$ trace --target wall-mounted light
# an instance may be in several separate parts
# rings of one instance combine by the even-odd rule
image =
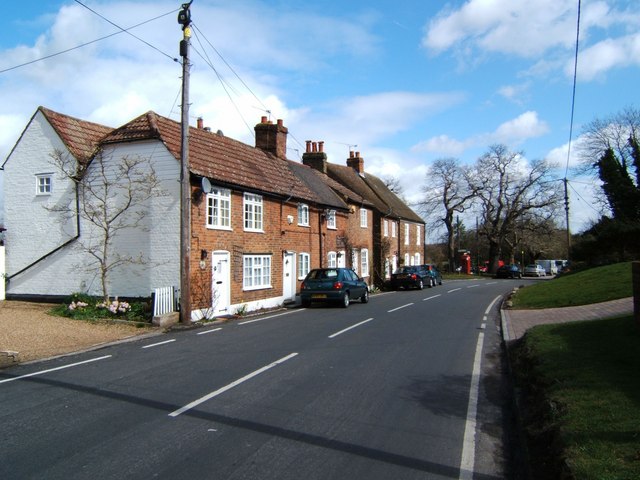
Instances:
[[[287,222],[290,226],[293,223],[294,219],[295,218],[291,215],[288,215],[287,218]]]

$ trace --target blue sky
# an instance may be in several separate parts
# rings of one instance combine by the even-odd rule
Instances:
[[[190,97],[191,124],[200,115],[208,127],[253,145],[252,128],[264,114],[283,119],[290,132],[288,158],[299,159],[306,140],[323,141],[331,162],[344,163],[351,148],[362,153],[367,171],[382,177],[398,177],[410,202],[419,199],[431,161],[454,156],[466,163],[472,163],[494,143],[503,143],[530,159],[547,158],[560,164],[557,177],[562,179],[567,161],[578,1],[571,0],[370,1],[194,0],[191,8],[194,25]],[[83,4],[124,29],[160,17],[130,31],[154,48],[124,33],[27,66],[11,68],[120,31],[74,0],[28,0],[4,3],[0,25],[0,71],[0,140],[0,157],[4,160],[38,105],[74,116],[116,127],[149,110],[179,120],[180,65],[173,61],[183,34],[175,18],[182,2],[155,1],[82,0]],[[572,153],[577,152],[582,126],[595,119],[606,117],[628,106],[639,107],[640,51],[640,13],[632,0],[582,1],[580,44]],[[593,197],[593,181],[570,171],[571,229],[578,232],[599,216]],[[577,155],[571,155],[570,166],[578,164]]]

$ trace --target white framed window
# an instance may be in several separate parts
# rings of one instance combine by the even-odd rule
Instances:
[[[298,207],[298,225],[303,226],[309,226],[309,209],[308,205],[304,204],[299,204]]]
[[[392,238],[395,238],[396,236],[396,222],[394,221],[392,222],[391,223],[391,234]]]
[[[263,231],[263,201],[262,196],[254,194],[246,193],[244,195],[244,229],[248,231]]]
[[[405,266],[409,266],[410,264],[410,256],[407,252],[404,256],[404,264]]]
[[[334,210],[329,210],[327,214],[327,228],[331,229],[335,229],[337,228],[336,215],[336,211]]]
[[[300,253],[298,257],[298,275],[299,279],[304,279],[310,270],[310,254],[306,253]]]
[[[338,266],[337,263],[337,253],[333,251],[329,251],[327,255],[327,264],[328,268],[335,268]]]
[[[383,222],[383,235],[384,237],[388,237],[389,235],[389,224],[388,220],[385,219]]]
[[[362,208],[360,210],[360,226],[364,228],[367,228],[368,224],[368,212],[366,209]]]
[[[271,287],[271,255],[245,255],[243,258],[243,290],[252,290]]]
[[[361,276],[364,277],[368,277],[369,275],[369,258],[368,249],[362,249],[360,253],[360,268]]]
[[[53,173],[46,173],[42,174],[36,174],[36,195],[51,195],[53,186]]]
[[[405,224],[404,227],[404,243],[405,245],[409,245],[410,227],[410,225],[409,224]]]
[[[419,246],[421,245],[421,229],[420,225],[416,225],[416,245]]]
[[[420,253],[416,253],[414,256],[414,264],[416,265],[420,265],[421,263],[421,255]]]
[[[224,189],[214,188],[211,193],[207,194],[206,210],[206,224],[207,228],[226,229],[231,229],[231,194],[230,190]]]

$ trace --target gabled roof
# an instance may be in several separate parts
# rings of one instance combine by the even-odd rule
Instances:
[[[86,121],[53,111],[41,106],[38,109],[48,121],[73,155],[81,164],[87,163],[92,158],[96,151],[101,140],[113,130],[113,128],[91,122]]]
[[[238,141],[204,129],[189,127],[189,168],[192,174],[208,178],[222,185],[284,197],[302,200],[342,209],[347,207],[338,196],[308,180],[307,172],[292,165],[294,163]],[[103,140],[105,144],[153,139],[157,139],[163,142],[171,154],[179,161],[181,156],[181,124],[151,111],[140,116],[114,131]]]
[[[350,167],[327,163],[327,172],[328,176],[360,195],[374,206],[382,215],[418,223],[424,223],[424,220],[418,215],[399,198],[386,186],[384,182],[377,177],[369,173],[360,174]]]

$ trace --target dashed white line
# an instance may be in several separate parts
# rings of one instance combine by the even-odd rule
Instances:
[[[220,327],[218,328],[217,328],[200,332],[197,333],[197,335],[202,335],[206,334],[211,333],[222,330],[222,328]]]
[[[346,332],[352,329],[362,325],[373,320],[373,317],[353,325],[347,328],[328,336],[328,338],[334,338],[341,334]]]
[[[465,288],[473,288],[481,286],[479,284],[475,284],[473,285],[468,286]]]
[[[410,306],[414,304],[415,303],[410,303],[405,305],[404,305],[393,309],[388,311],[387,312],[387,313],[391,313],[396,311]]]
[[[256,319],[244,321],[245,322],[239,322],[238,325],[243,325],[257,322],[265,320],[282,316],[290,314],[299,312],[304,310],[306,309],[294,309],[296,310],[291,310],[286,312]]]
[[[200,398],[174,411],[169,414],[170,417],[176,417],[185,412],[219,395],[260,374],[298,355],[298,353],[292,353],[284,357],[253,372],[223,387]]]
[[[451,293],[456,291],[461,290],[461,286],[460,288],[457,288],[447,291],[447,293]]]
[[[160,342],[153,344],[147,345],[142,347],[142,349],[150,348],[166,344],[171,343],[177,341],[174,339],[170,339],[172,340],[168,340],[161,342]]]
[[[76,366],[93,362],[105,359],[112,357],[112,355],[108,355],[96,358],[75,363],[67,365],[45,370],[10,378],[6,379],[0,380],[0,384],[35,376],[44,374]]]
[[[441,294],[436,294],[438,295],[434,295],[426,298],[421,301],[426,301],[441,296]]]

